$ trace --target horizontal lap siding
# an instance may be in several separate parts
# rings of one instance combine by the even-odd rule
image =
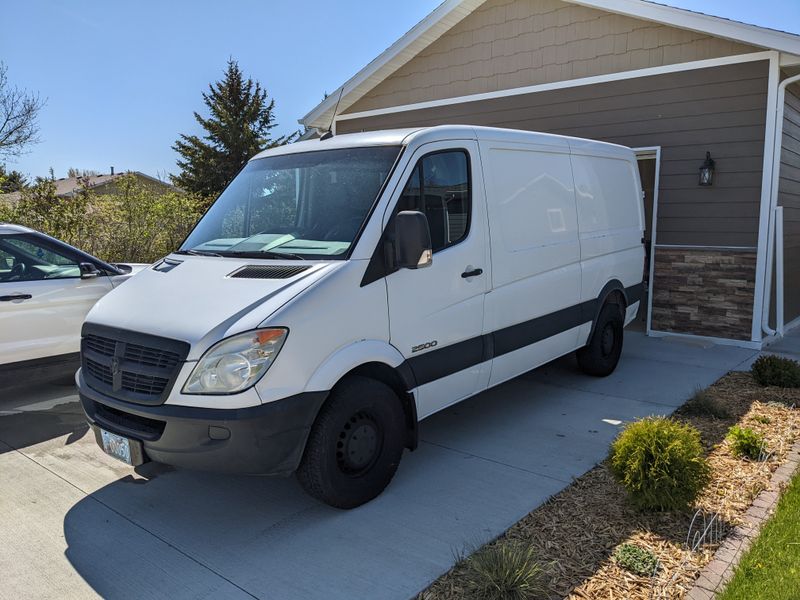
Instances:
[[[784,315],[787,322],[800,316],[800,253],[800,86],[794,84],[787,89],[784,115],[779,190],[779,205],[784,206],[784,252],[785,298]]]
[[[464,124],[497,126],[599,139],[635,147],[662,146],[657,237],[658,244],[675,245],[725,246],[756,247],[757,241],[766,112],[768,62],[760,61],[634,79],[363,118],[337,121],[338,133],[358,131],[441,124]],[[697,185],[698,175],[707,150],[717,162],[714,186],[704,189]],[[800,225],[800,178],[786,183],[787,194],[796,200],[798,221]],[[791,143],[800,158],[800,138],[799,134]],[[797,241],[800,246],[800,226],[797,230]]]

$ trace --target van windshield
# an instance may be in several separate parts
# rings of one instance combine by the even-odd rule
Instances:
[[[299,259],[344,259],[377,197],[400,151],[398,146],[333,149],[269,157],[250,161],[229,185],[201,219],[181,247],[180,253],[219,255],[224,256]]]

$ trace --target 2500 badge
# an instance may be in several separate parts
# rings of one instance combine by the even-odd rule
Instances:
[[[429,349],[437,346],[438,341],[434,340],[425,343],[414,346],[412,346],[412,353],[415,353],[419,351]]]

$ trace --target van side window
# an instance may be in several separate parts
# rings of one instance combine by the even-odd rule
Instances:
[[[398,202],[397,211],[414,210],[423,212],[427,217],[431,234],[433,252],[452,246],[465,238],[469,230],[471,197],[469,164],[466,152],[459,150],[433,153],[420,159],[406,185]]]

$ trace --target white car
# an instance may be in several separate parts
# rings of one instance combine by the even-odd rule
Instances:
[[[404,449],[416,447],[418,420],[574,350],[580,367],[591,376],[610,375],[621,356],[624,326],[634,320],[642,294],[644,215],[635,152],[622,146],[559,136],[481,127],[443,126],[422,129],[351,134],[281,146],[254,157],[219,197],[178,250],[104,298],[90,312],[83,327],[82,364],[77,379],[81,400],[100,447],[132,466],[149,460],[185,467],[260,474],[297,474],[306,491],[330,505],[349,509],[376,497],[392,478]]]
[[[87,313],[100,298],[147,265],[110,264],[40,232],[19,225],[0,223],[0,384],[23,383],[53,372],[53,367],[77,368],[81,326]]]

